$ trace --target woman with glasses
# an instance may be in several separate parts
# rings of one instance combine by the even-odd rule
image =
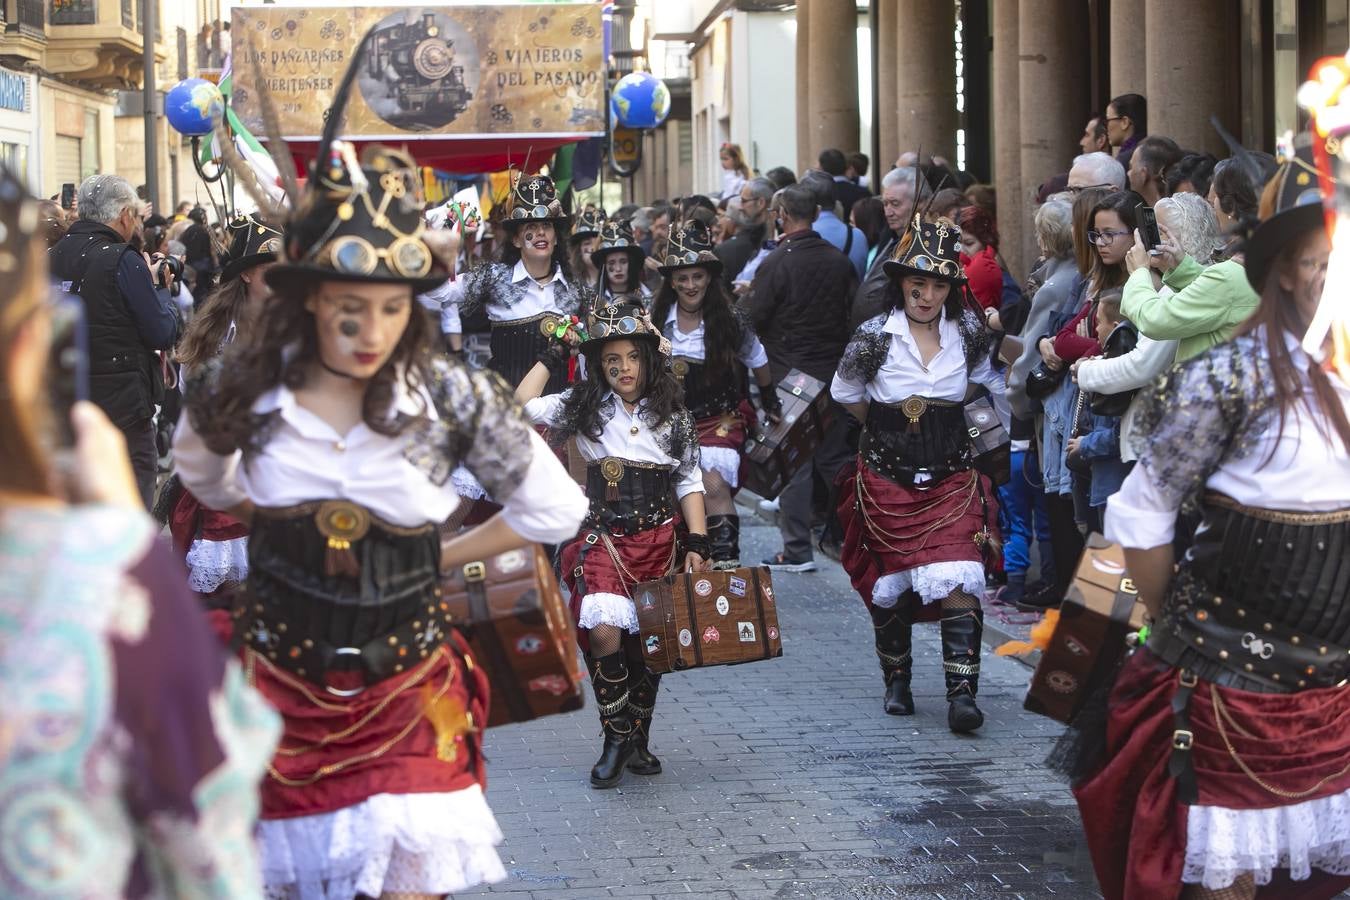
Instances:
[[[661,764],[648,747],[660,676],[649,672],[637,636],[639,628],[632,592],[636,584],[680,571],[706,571],[710,554],[704,510],[699,444],[692,417],[681,405],[681,387],[668,370],[669,345],[638,304],[625,300],[597,308],[586,322],[586,336],[578,345],[586,363],[584,378],[560,394],[541,396],[552,368],[563,364],[568,353],[561,344],[529,372],[515,393],[531,422],[548,427],[551,438],[561,443],[573,438],[587,465],[586,491],[591,508],[580,532],[562,549],[561,564],[593,686],[604,737],[603,752],[589,775],[592,788],[616,787],[627,769],[642,776],[660,773]],[[682,542],[677,536],[682,524],[688,531]]]
[[[740,568],[740,519],[734,502],[742,459],[741,451],[756,415],[750,405],[747,371],[754,373],[761,407],[770,421],[776,423],[782,405],[770,374],[767,354],[746,314],[733,302],[720,275],[723,266],[713,252],[707,229],[692,219],[672,231],[669,254],[660,270],[664,279],[653,303],[652,318],[672,344],[673,371],[684,389],[684,405],[693,415],[698,433],[712,565],[717,569]]]
[[[926,223],[918,214],[885,263],[891,311],[864,322],[848,344],[830,387],[833,398],[865,425],[856,462],[840,471],[838,515],[844,531],[841,561],[871,614],[885,688],[883,709],[890,715],[913,715],[911,631],[915,620],[940,618],[949,726],[954,733],[969,733],[981,727],[984,718],[976,703],[986,566],[998,553],[997,508],[990,479],[975,469],[963,405],[973,386],[986,387],[1005,426],[1009,423],[1003,380],[989,364],[989,335],[968,295],[959,259],[960,230],[946,218]]]
[[[580,316],[590,304],[591,287],[574,279],[566,248],[567,218],[557,197],[554,181],[543,175],[519,176],[515,181],[501,225],[505,235],[500,261],[476,267],[451,282],[446,293],[447,314],[442,320],[448,335],[460,332],[461,320],[480,310],[486,311],[491,328],[491,369],[514,387],[532,367],[540,354],[556,339],[544,320]],[[567,371],[555,372],[549,390],[560,391],[567,385]]]
[[[414,297],[441,284],[447,273],[426,242],[419,169],[404,153],[372,145],[361,162],[345,141],[322,144],[318,158],[337,163],[311,179],[284,231],[284,257],[266,273],[273,292],[252,342],[230,344],[223,357],[192,371],[186,416],[176,436],[175,459],[184,485],[210,507],[228,511],[250,528],[248,577],[230,612],[248,676],[282,715],[286,731],[261,787],[263,871],[269,897],[439,897],[506,877],[494,847],[502,837],[484,797],[485,764],[481,741],[489,690],[482,668],[474,665],[439,593],[444,572],[533,542],[552,543],[571,537],[584,515],[584,498],[561,464],[527,423],[500,377],[432,352],[435,324]],[[463,503],[449,475],[462,464],[503,507],[486,523],[442,541],[440,527]]]

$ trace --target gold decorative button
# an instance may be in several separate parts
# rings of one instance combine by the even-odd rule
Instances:
[[[345,452],[346,448],[345,441],[339,440],[334,442],[333,447],[338,452]]]

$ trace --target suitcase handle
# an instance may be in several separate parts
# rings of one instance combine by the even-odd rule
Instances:
[[[693,596],[692,574],[686,571],[682,576],[685,582],[685,592],[686,604],[688,612],[695,660],[695,666],[703,667],[703,658],[701,649],[702,639],[699,628]]]
[[[771,658],[771,646],[764,612],[763,591],[760,572],[765,568],[760,566],[752,568],[752,575],[756,596],[756,606],[760,625],[761,641],[765,659]]]

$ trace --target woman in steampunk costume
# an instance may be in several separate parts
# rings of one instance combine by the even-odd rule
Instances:
[[[281,232],[258,215],[240,214],[227,225],[232,239],[217,288],[201,305],[180,342],[176,356],[186,373],[215,360],[236,338],[245,343],[255,340],[257,324],[271,292],[264,275],[276,258],[281,245]],[[165,486],[156,509],[163,523],[168,525],[176,549],[185,557],[190,586],[202,596],[209,610],[227,610],[233,591],[247,576],[247,527],[227,513],[204,507],[190,491],[183,489],[176,474]]]
[[[373,145],[359,163],[353,146],[335,139],[337,113],[331,117],[306,189],[285,229],[283,259],[266,274],[273,291],[253,341],[232,343],[222,358],[193,372],[186,418],[176,438],[176,458],[183,483],[209,507],[228,511],[250,527],[248,580],[231,612],[248,676],[283,716],[285,733],[262,788],[261,846],[267,894],[274,897],[438,897],[505,877],[494,848],[501,836],[481,791],[485,776],[481,742],[489,686],[450,619],[438,587],[443,571],[536,541],[553,543],[573,535],[584,514],[584,499],[556,458],[527,424],[500,378],[432,353],[436,327],[413,297],[440,284],[447,276],[424,239],[419,170],[406,154]],[[448,476],[461,463],[490,489],[504,508],[488,522],[442,543],[438,528],[462,502]]]
[[[976,705],[986,564],[998,545],[996,504],[990,480],[974,468],[963,405],[973,384],[986,387],[1006,428],[1008,417],[1003,380],[990,366],[988,333],[968,301],[959,256],[959,229],[948,220],[925,221],[917,213],[885,266],[891,311],[863,322],[848,345],[831,385],[832,397],[864,424],[856,465],[845,466],[837,482],[840,500],[838,514],[845,533],[841,561],[871,613],[886,690],[883,709],[891,715],[913,715],[911,633],[915,619],[940,617],[949,727],[958,734],[979,729],[984,717]]]
[[[645,257],[634,235],[630,221],[625,219],[607,222],[601,232],[598,245],[591,255],[594,266],[598,272],[597,291],[597,304],[601,306],[613,304],[623,300],[637,302],[644,310],[650,308],[652,293],[641,280]]]
[[[587,491],[591,509],[581,532],[562,551],[562,569],[589,667],[604,735],[603,751],[590,776],[593,788],[610,788],[621,782],[625,768],[646,776],[660,772],[662,764],[649,750],[649,736],[660,677],[648,671],[637,637],[639,627],[632,591],[636,584],[671,574],[678,566],[693,571],[705,570],[709,558],[697,437],[691,415],[681,406],[679,385],[667,370],[668,346],[637,304],[627,301],[598,308],[587,320],[588,338],[579,345],[585,360],[585,377],[562,394],[541,396],[551,368],[564,364],[567,345],[560,343],[536,365],[516,392],[532,422],[549,427],[551,438],[561,442],[573,437],[587,464]],[[676,539],[681,526],[688,529],[682,541]]]
[[[738,486],[742,449],[756,415],[749,402],[747,370],[752,371],[759,387],[760,403],[769,420],[776,422],[782,405],[770,376],[767,354],[748,319],[734,303],[720,276],[722,265],[712,251],[711,237],[703,223],[690,219],[672,230],[668,253],[660,269],[663,280],[652,307],[652,320],[660,325],[673,346],[672,370],[684,387],[684,403],[695,419],[699,439],[713,567],[720,570],[740,568],[739,538],[740,524],[733,495]]]
[[[1269,184],[1261,207],[1267,215],[1246,245],[1246,273],[1262,301],[1238,337],[1179,365],[1144,401],[1138,435],[1139,463],[1107,505],[1106,534],[1125,548],[1127,568],[1154,620],[1142,646],[1127,659],[1111,691],[1103,735],[1077,744],[1075,793],[1104,896],[1175,898],[1330,897],[1350,884],[1350,631],[1350,392],[1344,372],[1310,359],[1300,342],[1320,303],[1330,250],[1313,159],[1303,147]],[[1179,511],[1196,503],[1203,521],[1174,575],[1172,537]]]
[[[556,336],[549,324],[585,315],[592,289],[575,278],[568,261],[566,242],[568,220],[557,197],[553,180],[543,175],[517,176],[501,224],[507,235],[500,261],[478,266],[451,282],[447,302],[455,312],[443,316],[443,327],[451,334],[460,329],[460,319],[485,309],[491,328],[492,368],[513,387],[517,385]],[[552,374],[548,387],[551,394],[567,387],[568,371],[564,368]]]
[[[577,216],[576,224],[567,239],[570,267],[571,271],[579,283],[585,285],[594,285],[599,281],[600,273],[593,257],[609,217],[603,208],[588,204]]]

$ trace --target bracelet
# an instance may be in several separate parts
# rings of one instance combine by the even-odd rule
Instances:
[[[707,534],[700,534],[690,533],[686,538],[684,543],[687,551],[695,553],[704,559],[709,559],[711,555],[711,544]]]

